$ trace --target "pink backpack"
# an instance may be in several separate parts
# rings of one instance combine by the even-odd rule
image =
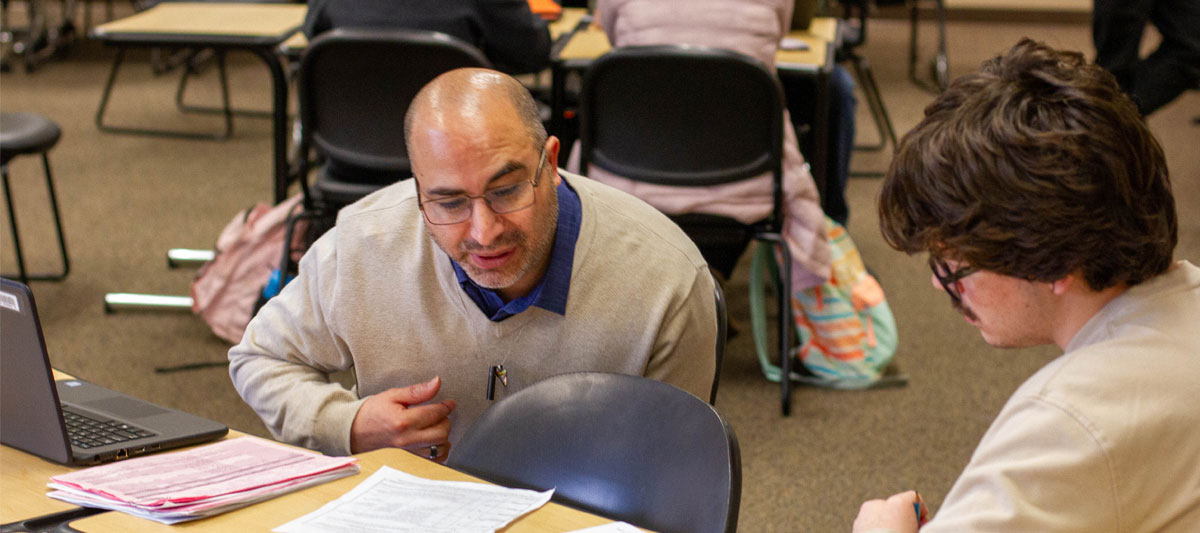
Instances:
[[[275,206],[259,203],[253,207],[238,213],[223,230],[217,240],[215,258],[199,269],[190,290],[193,301],[192,310],[210,325],[216,335],[235,344],[240,342],[246,328],[255,311],[256,304],[273,271],[280,267],[288,218],[301,209],[301,195],[296,195]],[[304,220],[299,220],[294,228],[291,250],[304,250]]]

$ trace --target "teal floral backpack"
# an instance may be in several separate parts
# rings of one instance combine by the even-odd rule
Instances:
[[[840,389],[858,389],[889,385],[904,385],[906,377],[884,373],[893,359],[898,343],[895,321],[883,291],[877,280],[867,272],[857,248],[843,226],[826,216],[826,226],[832,250],[832,277],[821,285],[794,292],[791,303],[798,343],[792,354],[802,367],[799,371],[793,370],[790,379],[800,383]],[[768,380],[779,381],[781,370],[767,353],[767,330],[763,284],[763,272],[769,273],[771,280],[778,279],[779,274],[771,244],[760,243],[754,255],[750,273],[750,304],[753,336],[761,368]]]

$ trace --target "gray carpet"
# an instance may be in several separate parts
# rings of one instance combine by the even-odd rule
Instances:
[[[186,294],[193,271],[167,269],[163,254],[171,247],[207,248],[235,211],[271,197],[269,121],[238,117],[233,139],[222,142],[185,141],[103,134],[91,123],[114,50],[82,41],[66,56],[29,75],[19,68],[0,77],[0,107],[44,113],[63,126],[63,139],[51,154],[74,269],[65,283],[34,283],[52,359],[58,368],[106,386],[209,417],[246,432],[264,435],[263,425],[235,394],[223,367],[158,375],[153,367],[222,359],[228,347],[191,314],[130,312],[104,315],[101,296],[110,291]],[[947,304],[945,295],[931,287],[924,259],[893,252],[880,241],[873,208],[879,180],[852,179],[848,192],[852,213],[850,229],[868,265],[880,278],[897,318],[901,339],[897,363],[911,381],[907,387],[860,392],[799,389],[791,418],[780,418],[777,385],[766,381],[758,369],[749,334],[732,339],[727,354],[717,406],[737,430],[743,456],[742,531],[847,531],[861,501],[916,487],[935,510],[1003,401],[1026,377],[1057,354],[1057,349],[998,350],[990,347]],[[1180,258],[1200,260],[1200,214],[1187,206],[1200,199],[1199,127],[1191,123],[1200,113],[1200,93],[1190,92],[1149,119],[1166,151],[1180,208]],[[1082,22],[1010,23],[976,20],[950,23],[951,73],[963,74],[1025,35],[1092,54],[1088,25]],[[177,75],[152,76],[146,52],[133,52],[121,74],[110,111],[113,123],[217,130],[218,118],[180,115],[171,102]],[[907,81],[907,21],[873,21],[865,55],[871,60],[898,133],[914,125],[932,96]],[[10,165],[28,260],[38,271],[53,268],[55,252],[37,160],[26,157]],[[233,54],[230,81],[237,107],[268,107],[268,74],[255,57]],[[744,260],[727,290],[732,317],[748,326]],[[190,101],[216,103],[216,74],[211,68],[194,83]],[[888,160],[885,154],[856,153],[852,166],[859,171],[883,170]],[[5,273],[15,270],[8,228],[3,227],[0,248]],[[874,128],[860,102],[860,141],[874,141]]]

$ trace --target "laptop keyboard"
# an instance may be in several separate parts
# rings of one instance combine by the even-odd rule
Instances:
[[[67,429],[72,445],[85,449],[112,444],[135,439],[154,436],[153,432],[125,423],[111,420],[98,420],[69,409],[63,406],[63,414]]]

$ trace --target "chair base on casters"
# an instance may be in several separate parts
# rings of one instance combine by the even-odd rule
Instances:
[[[104,310],[107,315],[120,310],[182,310],[190,311],[194,300],[188,296],[179,296],[125,293],[106,293],[104,299]],[[215,257],[215,252],[211,250],[202,250],[177,248],[168,250],[167,255],[167,263],[169,268],[177,268],[183,266],[198,265],[211,260]]]

